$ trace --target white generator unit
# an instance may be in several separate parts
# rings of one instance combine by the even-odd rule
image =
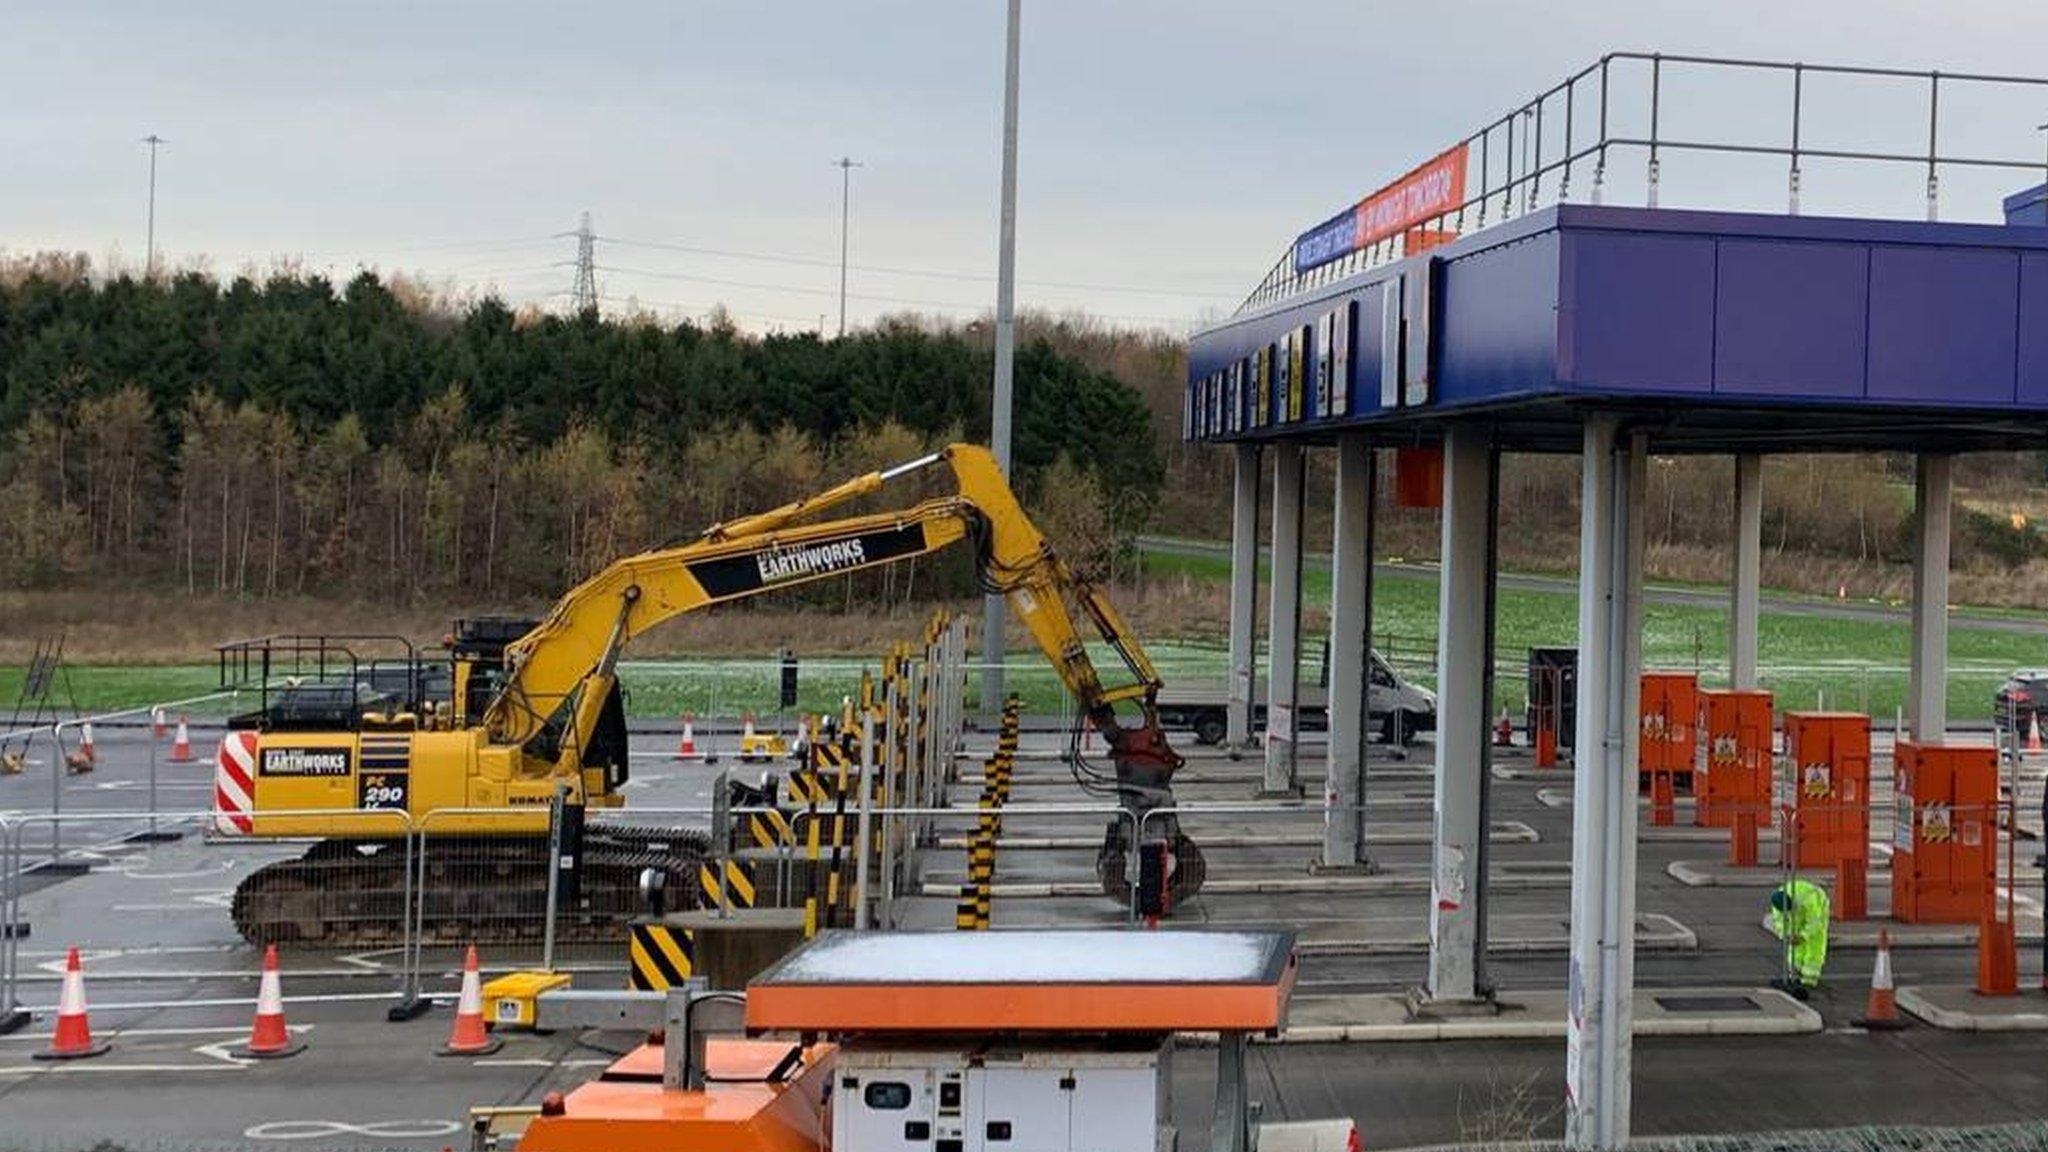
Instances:
[[[994,1044],[965,1048],[915,1041],[853,1041],[839,1050],[830,1100],[832,1147],[874,1152],[1169,1152],[1175,1147],[1170,1094],[1171,1041],[1135,1038],[1107,1038],[1098,1043]]]

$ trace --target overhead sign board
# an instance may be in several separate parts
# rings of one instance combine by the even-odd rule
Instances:
[[[1360,202],[1299,235],[1294,248],[1294,271],[1303,273],[1454,211],[1464,202],[1468,156],[1466,144],[1460,143],[1364,198]]]

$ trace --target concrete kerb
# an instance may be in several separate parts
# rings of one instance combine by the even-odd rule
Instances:
[[[1204,895],[1292,894],[1402,894],[1425,893],[1431,890],[1431,878],[1427,870],[1389,871],[1372,874],[1329,873],[1255,877],[1217,877],[1212,873],[1201,889]],[[1100,883],[1093,880],[993,884],[991,896],[1000,899],[1040,899],[1100,896]],[[1553,873],[1496,871],[1488,882],[1491,893],[1569,889],[1569,872],[1560,870]],[[931,897],[956,895],[959,882],[933,881],[922,886],[920,894]]]
[[[1566,991],[1503,994],[1498,1014],[1436,1017],[1412,1011],[1407,996],[1395,993],[1297,997],[1291,1004],[1288,1025],[1274,1042],[1281,1044],[1512,1039],[1552,1040],[1565,1038]],[[1814,1034],[1825,1029],[1819,1012],[1772,988],[1637,989],[1633,998],[1636,1036],[1750,1036]]]
[[[1694,860],[1675,860],[1666,866],[1666,874],[1689,887],[1773,888],[1784,882],[1784,868],[1773,861],[1753,866],[1737,866],[1718,859]],[[1872,866],[1866,878],[1871,891],[1889,890],[1890,870],[1888,864]],[[1835,868],[1800,868],[1800,874],[1817,879],[1832,879]],[[1873,854],[1888,860],[1891,849],[1887,846]]]
[[[1853,921],[1832,921],[1829,927],[1829,944],[1836,949],[1876,949],[1880,931],[1888,934],[1892,949],[1973,947],[1978,942],[1979,930],[1977,923],[1903,923],[1875,913],[1873,918]],[[2042,917],[2036,910],[2020,909],[2016,919],[2015,938],[2018,943],[2040,943],[2043,938]],[[1769,919],[1767,914],[1757,922],[1761,931],[1770,934]]]
[[[1430,946],[1426,923],[1413,917],[1398,918],[1296,922],[1296,952],[1305,957],[1352,957],[1426,955]],[[1487,941],[1489,953],[1505,955],[1533,955],[1565,952],[1569,946],[1569,917],[1534,914],[1501,914],[1490,918]],[[1677,919],[1658,912],[1638,915],[1636,930],[1637,951],[1682,952],[1698,950],[1698,934]]]
[[[1203,850],[1290,847],[1320,847],[1325,839],[1320,831],[1261,834],[1244,832],[1195,831],[1184,820],[1183,827]],[[1101,842],[1100,835],[1010,835],[997,838],[996,847],[1000,850],[1040,851],[1081,850],[1096,848]],[[1374,845],[1426,845],[1432,842],[1429,823],[1409,821],[1369,825],[1368,842]],[[1495,844],[1529,844],[1541,841],[1534,827],[1519,821],[1494,821],[1490,839]],[[966,837],[941,837],[940,848],[964,849],[967,845]]]
[[[2048,994],[2034,992],[2004,997],[1981,996],[1969,986],[1912,985],[1897,988],[1897,1001],[1900,1008],[1932,1026],[1946,1030],[1984,1032],[2048,1032]]]

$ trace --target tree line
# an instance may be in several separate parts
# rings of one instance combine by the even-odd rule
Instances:
[[[42,256],[0,265],[0,584],[25,588],[97,578],[203,594],[429,596],[481,602],[551,595],[619,554],[684,538],[719,519],[797,498],[854,473],[903,461],[949,439],[986,439],[991,359],[975,333],[898,320],[830,341],[813,334],[751,337],[716,319],[706,324],[515,311],[494,298],[455,302],[366,272],[341,285],[288,268],[268,277],[95,278],[83,258]],[[1031,338],[1017,356],[1015,459],[1018,486],[1083,553],[1101,547],[1072,506],[1087,501],[1113,536],[1143,524],[1160,496],[1165,464],[1145,398],[1115,376]],[[908,595],[915,577],[888,572],[848,586],[849,595]],[[925,581],[969,588],[966,566],[925,565]]]

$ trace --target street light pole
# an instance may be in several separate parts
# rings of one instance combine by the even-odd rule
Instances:
[[[1019,57],[1022,0],[1008,0],[1002,154],[998,281],[996,303],[991,448],[1000,472],[1007,478],[1012,472],[1012,393],[1015,343],[1014,320],[1015,233],[1018,129]],[[1003,595],[992,594],[985,597],[982,636],[982,708],[991,715],[1003,706],[1006,615]]]
[[[849,245],[850,172],[852,168],[865,166],[859,162],[852,161],[849,157],[843,156],[832,163],[842,170],[842,214],[838,336],[844,338],[846,327],[847,268]]]
[[[145,280],[153,279],[154,271],[154,206],[156,186],[157,151],[166,141],[153,132],[141,140],[149,146],[149,180]]]

